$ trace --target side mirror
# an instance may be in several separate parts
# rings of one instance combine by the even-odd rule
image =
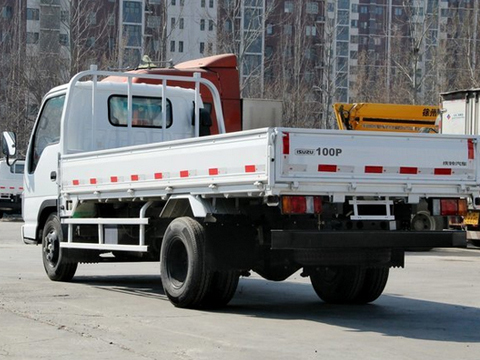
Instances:
[[[13,132],[4,131],[2,135],[2,153],[8,157],[15,157],[16,155],[16,134]]]

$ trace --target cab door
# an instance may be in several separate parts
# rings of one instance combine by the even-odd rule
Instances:
[[[58,186],[57,182],[58,174],[58,163],[60,152],[60,138],[61,120],[65,99],[65,94],[50,97],[45,100],[35,126],[34,131],[31,137],[27,152],[25,168],[23,203],[22,210],[25,223],[23,230],[23,235],[25,240],[35,240],[39,224],[38,223],[39,218],[42,211],[47,208],[56,212],[58,193]]]

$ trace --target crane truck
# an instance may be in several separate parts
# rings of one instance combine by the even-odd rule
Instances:
[[[302,276],[309,277],[314,290],[322,301],[338,304],[362,304],[374,301],[383,293],[391,268],[405,266],[405,248],[466,247],[465,232],[425,230],[419,210],[439,216],[464,213],[468,201],[480,204],[480,159],[477,136],[361,132],[273,127],[228,132],[225,125],[221,96],[215,84],[198,71],[190,76],[100,71],[93,68],[74,76],[69,83],[50,90],[44,97],[28,146],[24,179],[24,197],[22,237],[26,243],[40,245],[46,275],[53,281],[70,281],[74,276],[79,263],[142,261],[159,262],[161,282],[166,295],[174,306],[185,308],[212,308],[226,305],[234,296],[240,277],[253,271],[268,280],[281,281],[300,270]],[[4,132],[5,151],[10,159],[15,156],[15,134]],[[203,99],[209,99],[215,110],[216,134],[212,134],[212,119]]]

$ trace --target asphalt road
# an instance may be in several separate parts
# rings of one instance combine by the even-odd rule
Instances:
[[[60,283],[49,281],[43,270],[40,247],[24,245],[20,238],[20,221],[2,220],[0,224],[0,359],[168,359],[250,360],[287,359],[380,359],[384,360],[409,359],[480,359],[480,249],[435,250],[428,253],[408,253],[405,269],[392,269],[385,293],[374,303],[364,306],[334,306],[323,303],[318,299],[308,281],[297,274],[282,283],[267,282],[257,276],[241,279],[236,295],[228,307],[220,311],[194,311],[174,308],[164,295],[160,281],[158,264],[81,264],[72,283]]]

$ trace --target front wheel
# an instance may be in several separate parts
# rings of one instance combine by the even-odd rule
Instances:
[[[63,240],[63,233],[59,218],[56,214],[51,214],[48,218],[43,229],[42,240],[42,255],[44,267],[48,277],[54,281],[70,281],[73,277],[76,271],[78,263],[74,262],[67,262],[61,249],[60,244]]]
[[[206,238],[205,231],[202,225],[192,218],[186,217],[182,217],[172,221],[166,230],[161,248],[160,261],[161,278],[163,287],[166,295],[174,306],[184,308],[196,308],[201,307],[208,290],[210,289],[211,277],[210,272],[206,269],[205,258],[205,244]]]

